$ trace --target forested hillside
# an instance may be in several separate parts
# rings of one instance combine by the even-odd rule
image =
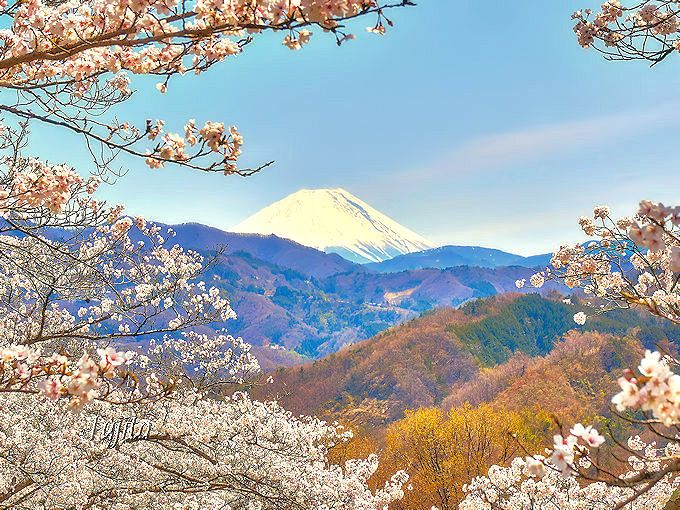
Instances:
[[[356,423],[379,425],[401,418],[405,409],[440,405],[445,402],[463,402],[454,393],[472,391],[460,389],[463,384],[490,373],[504,373],[503,362],[516,363],[548,354],[574,329],[587,338],[609,338],[613,351],[604,366],[610,371],[617,365],[617,352],[630,344],[652,346],[659,343],[667,347],[680,337],[680,326],[669,325],[634,311],[623,311],[601,317],[594,317],[585,327],[578,327],[571,318],[582,306],[563,303],[560,298],[549,299],[536,295],[510,294],[472,302],[459,309],[445,308],[431,312],[315,362],[273,372],[274,383],[261,390],[270,395],[279,395],[289,408],[297,412],[322,414],[328,416],[343,416]],[[478,396],[471,401],[481,402]]]
[[[186,224],[172,227],[177,234],[174,240],[209,257],[215,257],[208,273],[211,283],[228,296],[237,315],[237,320],[216,327],[226,326],[232,334],[241,336],[251,342],[264,367],[296,364],[332,353],[345,346],[366,339],[434,308],[458,306],[470,300],[518,290],[515,285],[516,280],[529,277],[533,269],[518,266],[491,268],[464,266],[441,269],[420,269],[388,273],[378,273],[344,260],[335,254],[328,254],[273,236],[231,234],[197,224]],[[545,294],[562,287],[551,284],[540,291]]]
[[[581,422],[594,423],[603,430],[610,424],[618,437],[627,437],[634,430],[630,425],[624,427],[612,421],[607,397],[617,390],[616,380],[623,369],[636,363],[644,351],[641,342],[633,336],[622,337],[589,331],[581,332],[571,331],[545,356],[532,357],[518,351],[506,362],[491,368],[482,368],[472,379],[454,384],[448,396],[440,404],[408,409],[404,417],[383,426],[362,428],[357,424],[358,436],[334,453],[341,460],[379,449],[382,453],[381,471],[373,482],[378,487],[398,464],[408,466],[414,491],[406,492],[405,499],[394,504],[395,509],[406,510],[435,507],[454,509],[464,496],[463,486],[476,476],[484,475],[492,464],[505,465],[525,451],[540,451],[552,443],[552,436],[560,431],[560,425]],[[345,412],[341,418],[349,419],[357,417]]]

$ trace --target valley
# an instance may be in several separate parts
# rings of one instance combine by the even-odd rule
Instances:
[[[231,334],[241,336],[252,344],[264,367],[295,364],[332,353],[345,346],[371,337],[390,327],[416,317],[434,308],[458,306],[470,300],[518,290],[514,281],[531,276],[534,270],[528,265],[489,267],[465,265],[442,268],[420,268],[396,271],[376,271],[374,267],[352,263],[333,253],[327,254],[285,239],[269,236],[229,233],[199,224],[172,225],[175,236],[171,241],[215,259],[207,275],[209,282],[219,288],[230,300],[238,319],[214,327],[227,327]],[[467,252],[466,260],[474,265],[479,249],[462,247],[461,252]],[[548,284],[540,293],[547,294],[559,288]],[[506,260],[521,261],[521,257],[505,254]]]

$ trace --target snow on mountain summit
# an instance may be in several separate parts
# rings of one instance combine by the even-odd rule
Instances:
[[[258,234],[273,234],[330,253],[336,253],[350,260],[361,263],[383,261],[398,255],[426,250],[435,247],[432,243],[409,229],[404,227],[345,190],[339,189],[306,189],[300,190],[264,208],[235,227],[234,232]]]

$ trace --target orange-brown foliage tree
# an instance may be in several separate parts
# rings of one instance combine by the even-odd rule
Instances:
[[[424,408],[407,412],[405,418],[391,425],[386,434],[386,446],[382,456],[386,465],[400,465],[409,473],[412,490],[406,492],[405,498],[393,506],[397,509],[428,508],[435,506],[441,510],[455,509],[463,496],[462,486],[476,476],[485,473],[491,465],[505,462],[519,454],[520,444],[538,448],[544,442],[544,436],[539,432],[549,425],[549,419],[540,413],[522,413],[496,408],[487,404],[476,407],[466,404],[451,410],[447,413],[437,408]]]

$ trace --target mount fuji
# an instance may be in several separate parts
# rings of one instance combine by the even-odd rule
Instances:
[[[337,187],[337,189],[302,189],[262,209],[232,229],[234,232],[268,235],[273,234],[328,253],[336,253],[349,260],[360,263],[379,262],[390,259],[396,256],[430,249],[436,246],[418,234],[396,222],[345,190]]]

